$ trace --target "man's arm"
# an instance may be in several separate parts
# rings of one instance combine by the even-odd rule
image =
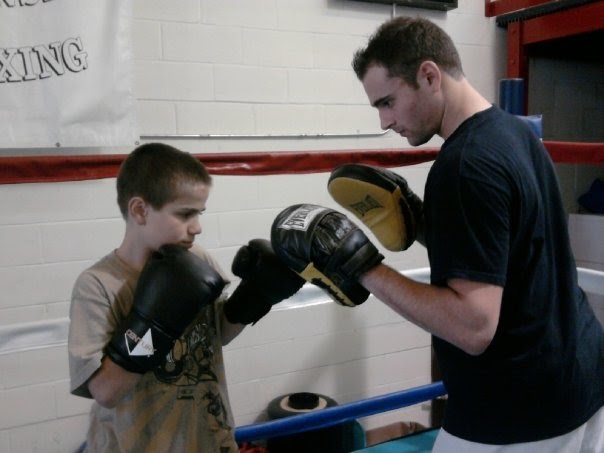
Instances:
[[[289,266],[310,282],[325,289],[333,296],[347,295],[347,289],[360,284],[364,291],[372,293],[398,313],[429,332],[455,345],[469,354],[478,355],[486,349],[494,337],[499,320],[499,313],[503,291],[501,287],[458,279],[449,280],[447,287],[439,287],[410,280],[389,267],[381,263],[383,257],[358,227],[341,213],[325,207],[309,204],[292,205],[279,213],[272,225],[271,238],[275,252]],[[359,303],[345,304],[353,307]]]
[[[499,286],[459,279],[450,279],[447,287],[439,287],[411,280],[385,265],[380,264],[361,276],[360,281],[371,293],[399,314],[436,336],[456,346],[471,355],[478,355],[485,351],[493,339],[498,323],[503,289]]]

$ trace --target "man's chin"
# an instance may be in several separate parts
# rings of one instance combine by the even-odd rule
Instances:
[[[433,136],[423,137],[415,137],[411,136],[413,137],[406,137],[408,142],[411,146],[416,147],[424,144],[428,142],[432,137]]]

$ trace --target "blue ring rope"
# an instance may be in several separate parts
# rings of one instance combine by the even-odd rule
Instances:
[[[446,391],[441,381],[435,383],[375,397],[323,409],[318,411],[305,413],[262,423],[247,425],[236,428],[235,437],[238,443],[287,435],[327,427],[358,418],[409,406],[445,395]]]
[[[235,429],[235,438],[238,443],[293,434],[320,428],[324,428],[362,417],[405,407],[446,395],[444,384],[440,381],[435,383],[358,401],[326,408],[315,412],[310,412],[262,423],[241,426]],[[78,448],[77,453],[82,453],[87,443],[85,442]]]

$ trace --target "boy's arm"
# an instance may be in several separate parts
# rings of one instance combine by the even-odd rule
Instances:
[[[118,325],[105,349],[105,353],[116,364],[127,371],[142,374],[153,370],[161,364],[178,339],[203,308],[211,304],[221,293],[224,287],[224,280],[208,263],[197,256],[175,245],[164,245],[152,254],[142,270],[137,282],[130,313]]]
[[[229,322],[222,311],[220,318],[221,328],[221,341],[223,346],[225,346],[241,333],[246,326],[245,324],[236,323],[236,324]]]
[[[68,346],[72,389],[72,393],[78,396],[95,399],[99,404],[105,407],[114,407],[136,384],[142,375],[128,372],[111,361],[102,351],[107,341],[107,329],[113,329],[112,325],[103,325],[101,321],[112,317],[107,315],[108,305],[106,300],[99,290],[97,279],[85,273],[78,280],[75,286],[72,300],[70,330]]]
[[[143,374],[129,372],[113,362],[109,357],[105,356],[102,361],[101,366],[88,381],[88,390],[97,403],[106,408],[113,408],[122,400],[125,395],[132,391],[135,386],[141,378]]]
[[[100,405],[110,408],[116,406],[136,385],[144,373],[151,371],[162,361],[177,339],[196,316],[199,311],[218,297],[224,286],[224,282],[220,276],[207,262],[177,246],[164,245],[149,258],[138,279],[130,313],[116,326],[109,341],[103,349],[104,355],[99,366],[85,383],[86,390]]]

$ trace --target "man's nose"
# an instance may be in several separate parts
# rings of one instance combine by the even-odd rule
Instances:
[[[379,114],[380,122],[380,126],[382,130],[386,130],[391,129],[393,124],[392,117],[389,113],[380,110]]]

